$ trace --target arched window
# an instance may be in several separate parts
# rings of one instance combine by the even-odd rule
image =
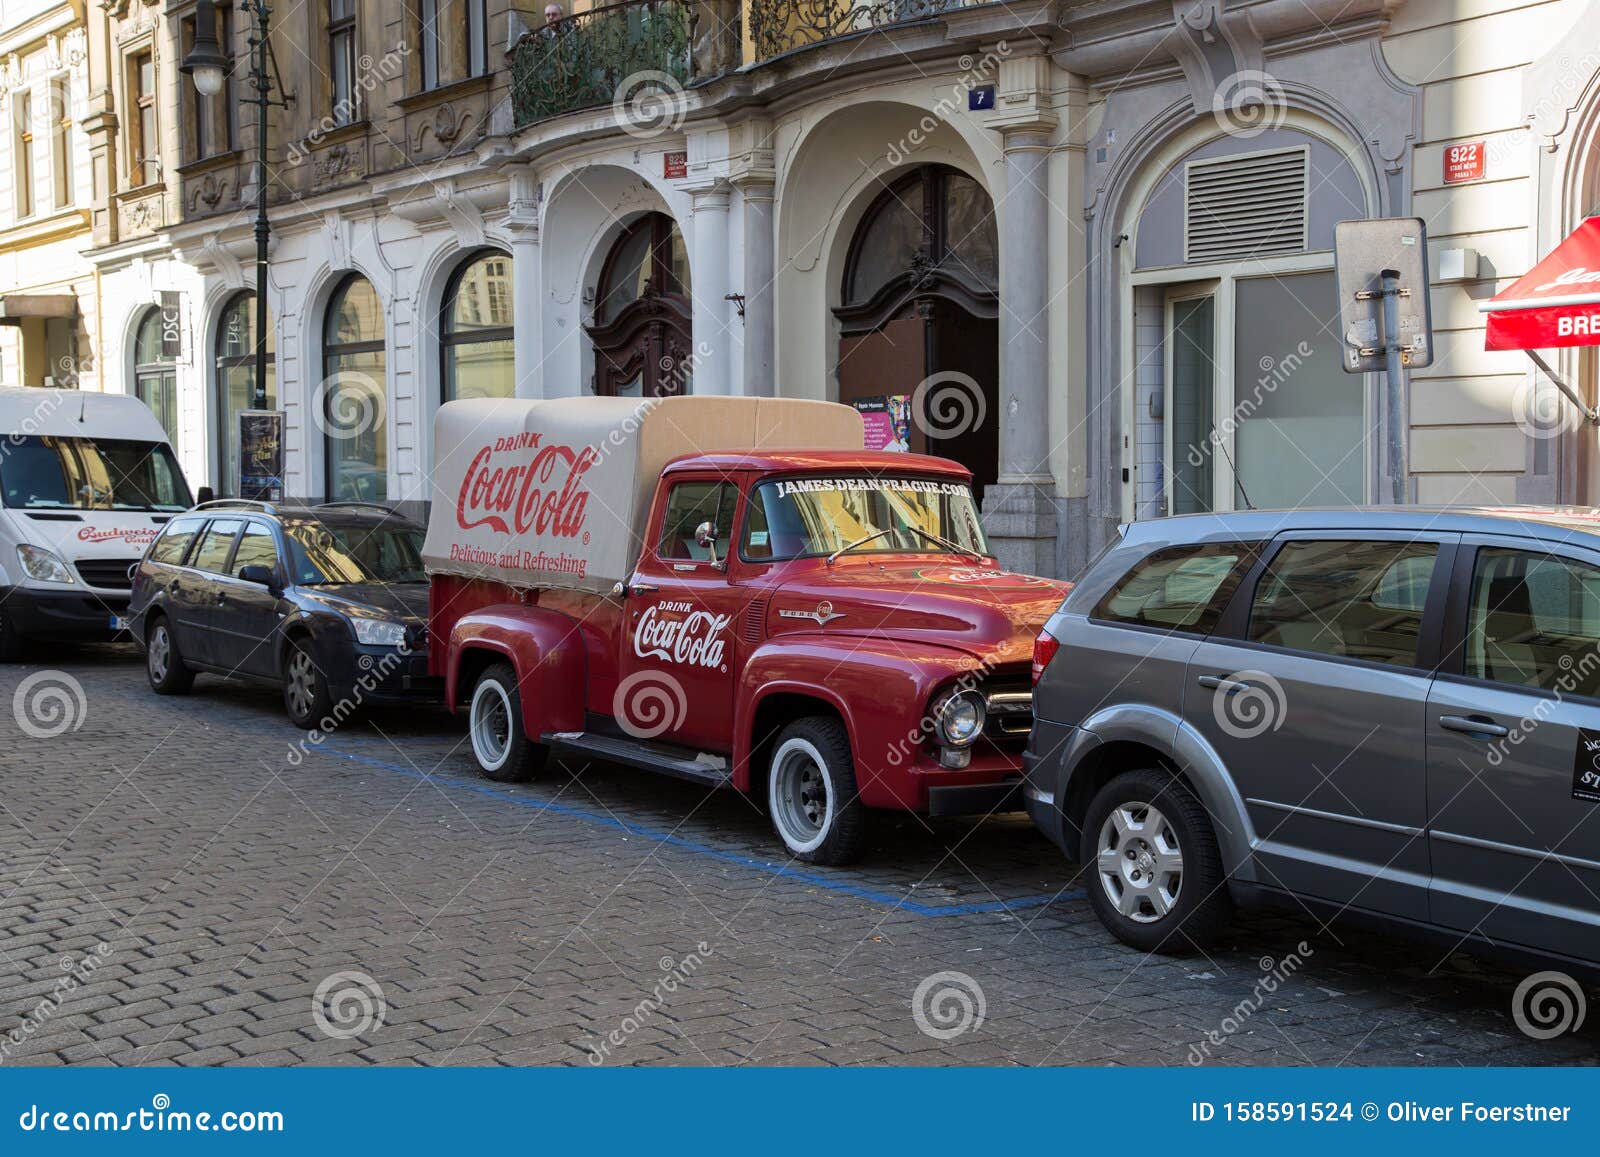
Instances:
[[[475,397],[510,397],[515,393],[512,292],[512,257],[501,252],[487,249],[471,258],[454,272],[444,297],[441,316],[442,388],[444,400]]]
[[[254,408],[255,328],[255,294],[245,290],[231,298],[224,308],[217,331],[215,350],[217,404],[218,473],[214,488],[219,495],[235,495],[238,486],[239,446],[238,413]],[[267,359],[266,390],[266,409],[276,409],[273,330],[269,324],[266,336]]]
[[[595,323],[588,331],[595,348],[595,393],[604,395],[656,397],[690,392],[691,381],[691,319],[689,262],[683,238],[672,219],[661,213],[649,213],[630,225],[614,243],[605,260],[596,294]]]
[[[383,502],[387,495],[387,468],[385,402],[386,361],[382,307],[369,280],[353,273],[340,284],[328,306],[323,331],[323,383],[312,403],[321,407],[321,419],[325,437],[325,492],[330,500]]]
[[[134,360],[135,368],[134,375],[135,393],[156,415],[175,449],[178,441],[178,416],[175,355],[163,352],[163,314],[160,306],[151,306],[145,312],[136,331]]]

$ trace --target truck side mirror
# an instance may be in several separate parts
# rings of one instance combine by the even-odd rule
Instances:
[[[714,565],[719,563],[716,550],[717,537],[714,525],[709,521],[704,521],[698,525],[695,531],[695,541],[700,547],[705,548],[710,552],[710,560]]]

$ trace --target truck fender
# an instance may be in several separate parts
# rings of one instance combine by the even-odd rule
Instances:
[[[453,712],[472,689],[464,685],[463,672],[473,651],[487,651],[508,659],[517,672],[525,729],[531,738],[553,731],[581,731],[584,727],[588,671],[587,654],[577,621],[564,614],[535,606],[505,604],[486,607],[462,616],[452,628],[447,648],[445,702]]]
[[[1251,852],[1257,840],[1243,799],[1217,751],[1196,728],[1171,711],[1141,704],[1123,704],[1101,710],[1084,721],[1063,762],[1057,800],[1061,800],[1075,770],[1097,749],[1110,743],[1129,742],[1149,747],[1169,760],[1193,789],[1208,813],[1221,851],[1225,872],[1232,879],[1253,883],[1256,875]]]
[[[861,801],[871,807],[910,807],[892,788],[905,777],[896,773],[910,758],[922,739],[918,731],[930,697],[939,685],[962,674],[964,654],[953,649],[855,637],[810,639],[790,633],[778,640],[756,648],[745,663],[736,697],[733,782],[740,791],[752,790],[757,750],[765,737],[754,735],[762,705],[778,695],[790,694],[818,700],[838,712],[850,737]]]

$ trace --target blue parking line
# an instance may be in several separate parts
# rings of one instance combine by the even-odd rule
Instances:
[[[1055,901],[1082,898],[1083,889],[1071,889],[1056,895],[1037,895],[1005,901],[946,905],[925,905],[891,893],[859,886],[833,877],[730,852],[590,810],[512,793],[481,783],[421,772],[416,768],[379,759],[348,750],[329,741],[307,750],[420,780],[429,780],[493,799],[615,829],[672,846],[680,850],[850,896],[922,917],[943,917],[1014,911],[1043,906]]]

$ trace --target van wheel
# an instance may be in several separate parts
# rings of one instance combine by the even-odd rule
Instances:
[[[515,667],[508,663],[497,663],[484,671],[475,685],[469,708],[468,726],[471,745],[483,775],[492,781],[512,783],[528,781],[542,769],[549,755],[545,745],[530,741],[526,734]]]
[[[0,662],[7,663],[17,662],[24,658],[27,650],[24,638],[16,632],[14,626],[4,612],[0,610]]]
[[[285,659],[283,699],[287,715],[296,727],[303,730],[313,729],[332,713],[332,697],[325,677],[317,664],[309,640],[300,637],[291,643]]]
[[[819,716],[797,720],[783,729],[774,745],[767,776],[769,810],[774,828],[790,852],[801,861],[823,865],[843,865],[857,860],[865,849],[866,810],[859,800],[848,734],[841,720]]]
[[[147,678],[152,689],[160,695],[179,695],[188,693],[192,688],[196,674],[184,662],[175,637],[166,616],[159,616],[148,628],[145,645],[147,664]]]
[[[1091,875],[1087,889],[1093,910],[1110,932],[1129,945],[1147,952],[1182,955],[1199,949],[1215,939],[1232,915],[1219,847],[1205,809],[1189,789],[1169,773],[1153,768],[1122,773],[1104,786],[1092,799],[1084,821],[1080,855]]]

